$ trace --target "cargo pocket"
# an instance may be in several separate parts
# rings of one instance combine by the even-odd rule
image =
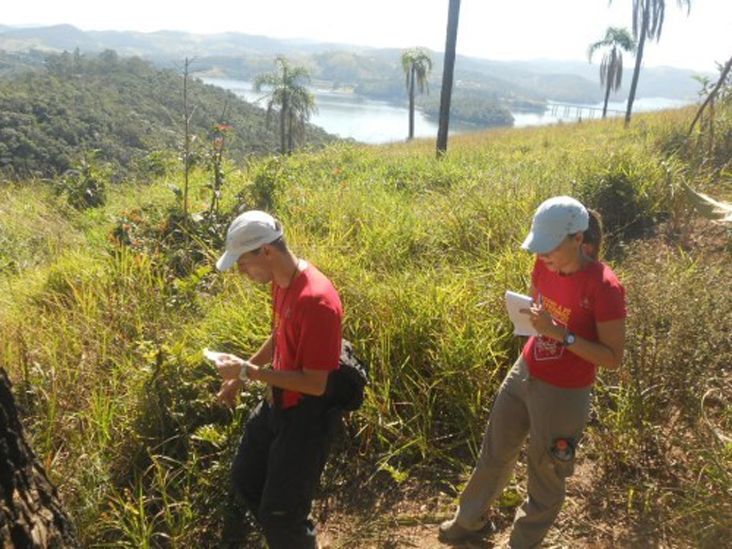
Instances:
[[[569,437],[558,437],[553,440],[549,449],[549,454],[553,464],[556,473],[559,478],[564,479],[572,475],[574,471],[574,463],[576,447],[576,439]]]
[[[556,473],[559,478],[567,478],[571,476],[574,472],[574,465],[575,461],[574,457],[567,460],[561,459],[557,457],[550,453],[550,456]]]

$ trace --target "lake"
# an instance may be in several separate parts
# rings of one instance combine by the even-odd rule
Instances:
[[[386,102],[368,99],[349,94],[317,89],[313,89],[318,111],[311,116],[310,122],[337,136],[374,144],[401,141],[405,139],[408,132],[408,108]],[[551,102],[545,113],[531,113],[511,112],[515,120],[514,127],[521,127],[552,124],[560,121],[569,122],[574,119],[563,116],[563,108],[553,110]],[[254,92],[251,82],[239,80],[214,78],[203,78],[203,82],[227,89],[249,102],[263,104],[260,98],[265,94]],[[634,112],[658,110],[683,106],[689,102],[663,98],[640,98],[634,102]],[[420,111],[415,111],[415,137],[437,137],[438,123],[425,117]],[[455,134],[476,131],[476,127],[451,121],[450,126],[450,134]],[[623,111],[626,103],[609,102],[608,109]],[[602,108],[602,103],[598,103],[590,106]]]

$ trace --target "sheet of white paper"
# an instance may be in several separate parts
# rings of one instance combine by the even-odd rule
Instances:
[[[220,359],[228,356],[228,353],[224,353],[220,352],[212,351],[207,348],[204,348],[203,353],[205,358],[215,363]]]
[[[505,294],[506,305],[509,317],[514,326],[514,335],[521,336],[530,336],[537,335],[536,331],[529,321],[529,315],[518,312],[522,309],[527,309],[531,307],[533,303],[531,297],[510,291],[506,291]]]

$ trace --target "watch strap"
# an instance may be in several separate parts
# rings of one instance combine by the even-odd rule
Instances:
[[[243,362],[240,369],[239,376],[238,376],[241,381],[247,381],[250,379],[249,374],[249,363],[250,362],[247,361]]]

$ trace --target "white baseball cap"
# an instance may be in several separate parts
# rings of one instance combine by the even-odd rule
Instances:
[[[273,217],[265,212],[256,210],[250,210],[238,216],[228,228],[224,252],[217,262],[215,267],[220,271],[226,271],[234,265],[242,254],[257,249],[265,244],[269,244],[282,237],[283,233],[281,226]]]
[[[521,247],[533,253],[543,254],[555,249],[569,235],[587,230],[589,223],[589,215],[587,209],[577,200],[568,196],[556,196],[545,201],[536,209],[531,228]]]

